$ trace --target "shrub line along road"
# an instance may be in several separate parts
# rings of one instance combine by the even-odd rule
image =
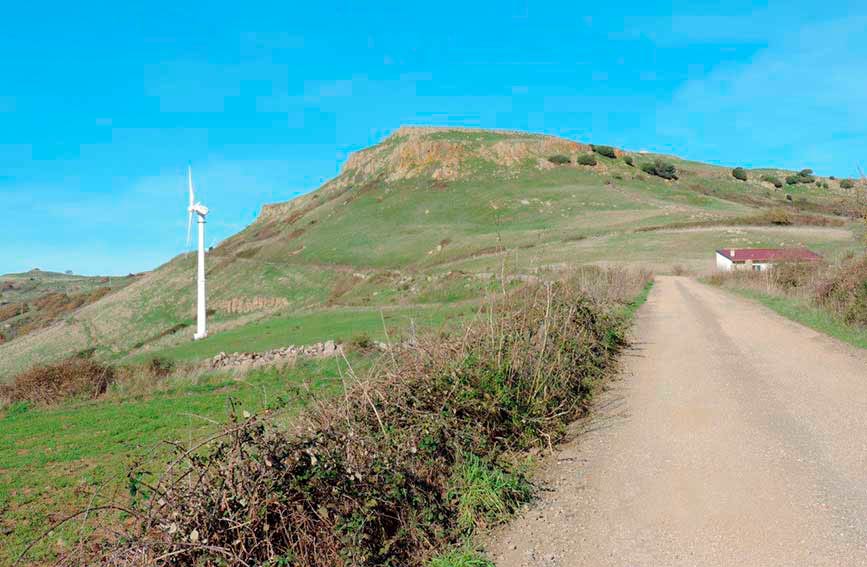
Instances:
[[[596,414],[580,425],[585,430],[553,457],[541,475],[550,488],[537,505],[495,536],[489,547],[498,567],[529,565],[653,567],[676,566],[867,566],[867,355],[783,318],[757,304],[687,278],[659,277],[646,305],[638,313],[635,349],[626,360],[624,376],[598,397]]]

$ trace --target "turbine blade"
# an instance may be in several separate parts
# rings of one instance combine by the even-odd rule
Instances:
[[[187,236],[186,245],[188,249],[191,243],[191,232],[192,226],[193,212],[189,210],[188,219],[188,223]]]
[[[188,174],[189,196],[189,205],[191,208],[194,204],[194,192],[192,179],[191,166],[188,166]]]

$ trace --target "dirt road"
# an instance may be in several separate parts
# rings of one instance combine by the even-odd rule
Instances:
[[[542,476],[549,489],[540,502],[494,537],[488,548],[498,567],[531,565],[653,567],[678,566],[867,566],[867,355],[775,315],[758,305],[686,278],[660,277],[637,320],[636,348],[627,359],[624,376],[599,398],[596,414],[582,425],[586,430],[552,457]]]

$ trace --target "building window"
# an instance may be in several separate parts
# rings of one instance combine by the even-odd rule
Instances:
[[[761,265],[753,265],[753,270],[756,271],[760,271],[762,270]]]

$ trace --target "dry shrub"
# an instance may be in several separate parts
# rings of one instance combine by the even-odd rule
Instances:
[[[0,388],[0,396],[10,402],[27,402],[39,405],[49,405],[73,398],[83,398],[92,399],[102,395],[115,379],[115,371],[112,367],[87,358],[70,358],[55,364],[34,367],[16,376],[13,382]]]
[[[637,296],[652,277],[650,271],[614,266],[603,268],[595,266],[586,266],[575,269],[568,277],[575,287],[598,303],[604,305],[609,305],[613,303],[627,303]]]
[[[714,274],[707,278],[708,283],[716,285],[752,289],[771,295],[781,295],[809,300],[836,316],[845,323],[855,325],[867,325],[867,254],[858,257],[852,256],[832,266],[819,262],[794,262],[777,264],[773,269],[761,272],[742,270]]]
[[[30,306],[22,305],[23,311],[30,313],[30,319],[22,322],[14,330],[14,336],[21,336],[48,326],[67,314],[83,306],[97,301],[111,292],[111,288],[105,287],[100,287],[91,291],[70,295],[63,293],[55,292],[47,293],[33,300]],[[4,319],[0,314],[0,320]]]
[[[342,297],[351,291],[360,281],[359,279],[352,274],[341,274],[335,280],[330,293],[326,301],[326,305],[335,305],[339,300]]]
[[[823,270],[827,268],[826,264],[819,262],[782,262],[777,264],[771,269],[758,272],[744,269],[727,272],[718,272],[707,277],[706,281],[713,285],[755,290],[770,295],[783,295],[791,297],[811,298],[817,282]]]
[[[867,255],[846,259],[823,278],[816,287],[816,299],[819,304],[835,313],[849,324],[867,325]]]
[[[633,285],[611,285],[619,272],[591,270],[577,273],[570,282],[529,286],[490,304],[460,335],[420,337],[415,347],[388,352],[365,381],[348,374],[352,384],[341,401],[319,405],[298,419],[291,433],[277,428],[264,418],[235,421],[205,450],[183,451],[157,478],[134,469],[130,474],[132,500],[126,509],[138,518],[136,531],[113,535],[122,543],[100,552],[102,562],[119,565],[292,565],[332,567],[355,565],[422,566],[435,551],[458,540],[467,529],[459,486],[453,483],[466,461],[493,471],[509,471],[509,453],[550,444],[562,436],[566,424],[582,413],[593,384],[612,370],[617,353],[625,346],[625,321],[603,303],[579,289],[586,284],[602,297],[603,281],[617,294]]]
[[[7,320],[25,313],[30,310],[26,303],[10,303],[5,305],[0,305],[0,322]]]

